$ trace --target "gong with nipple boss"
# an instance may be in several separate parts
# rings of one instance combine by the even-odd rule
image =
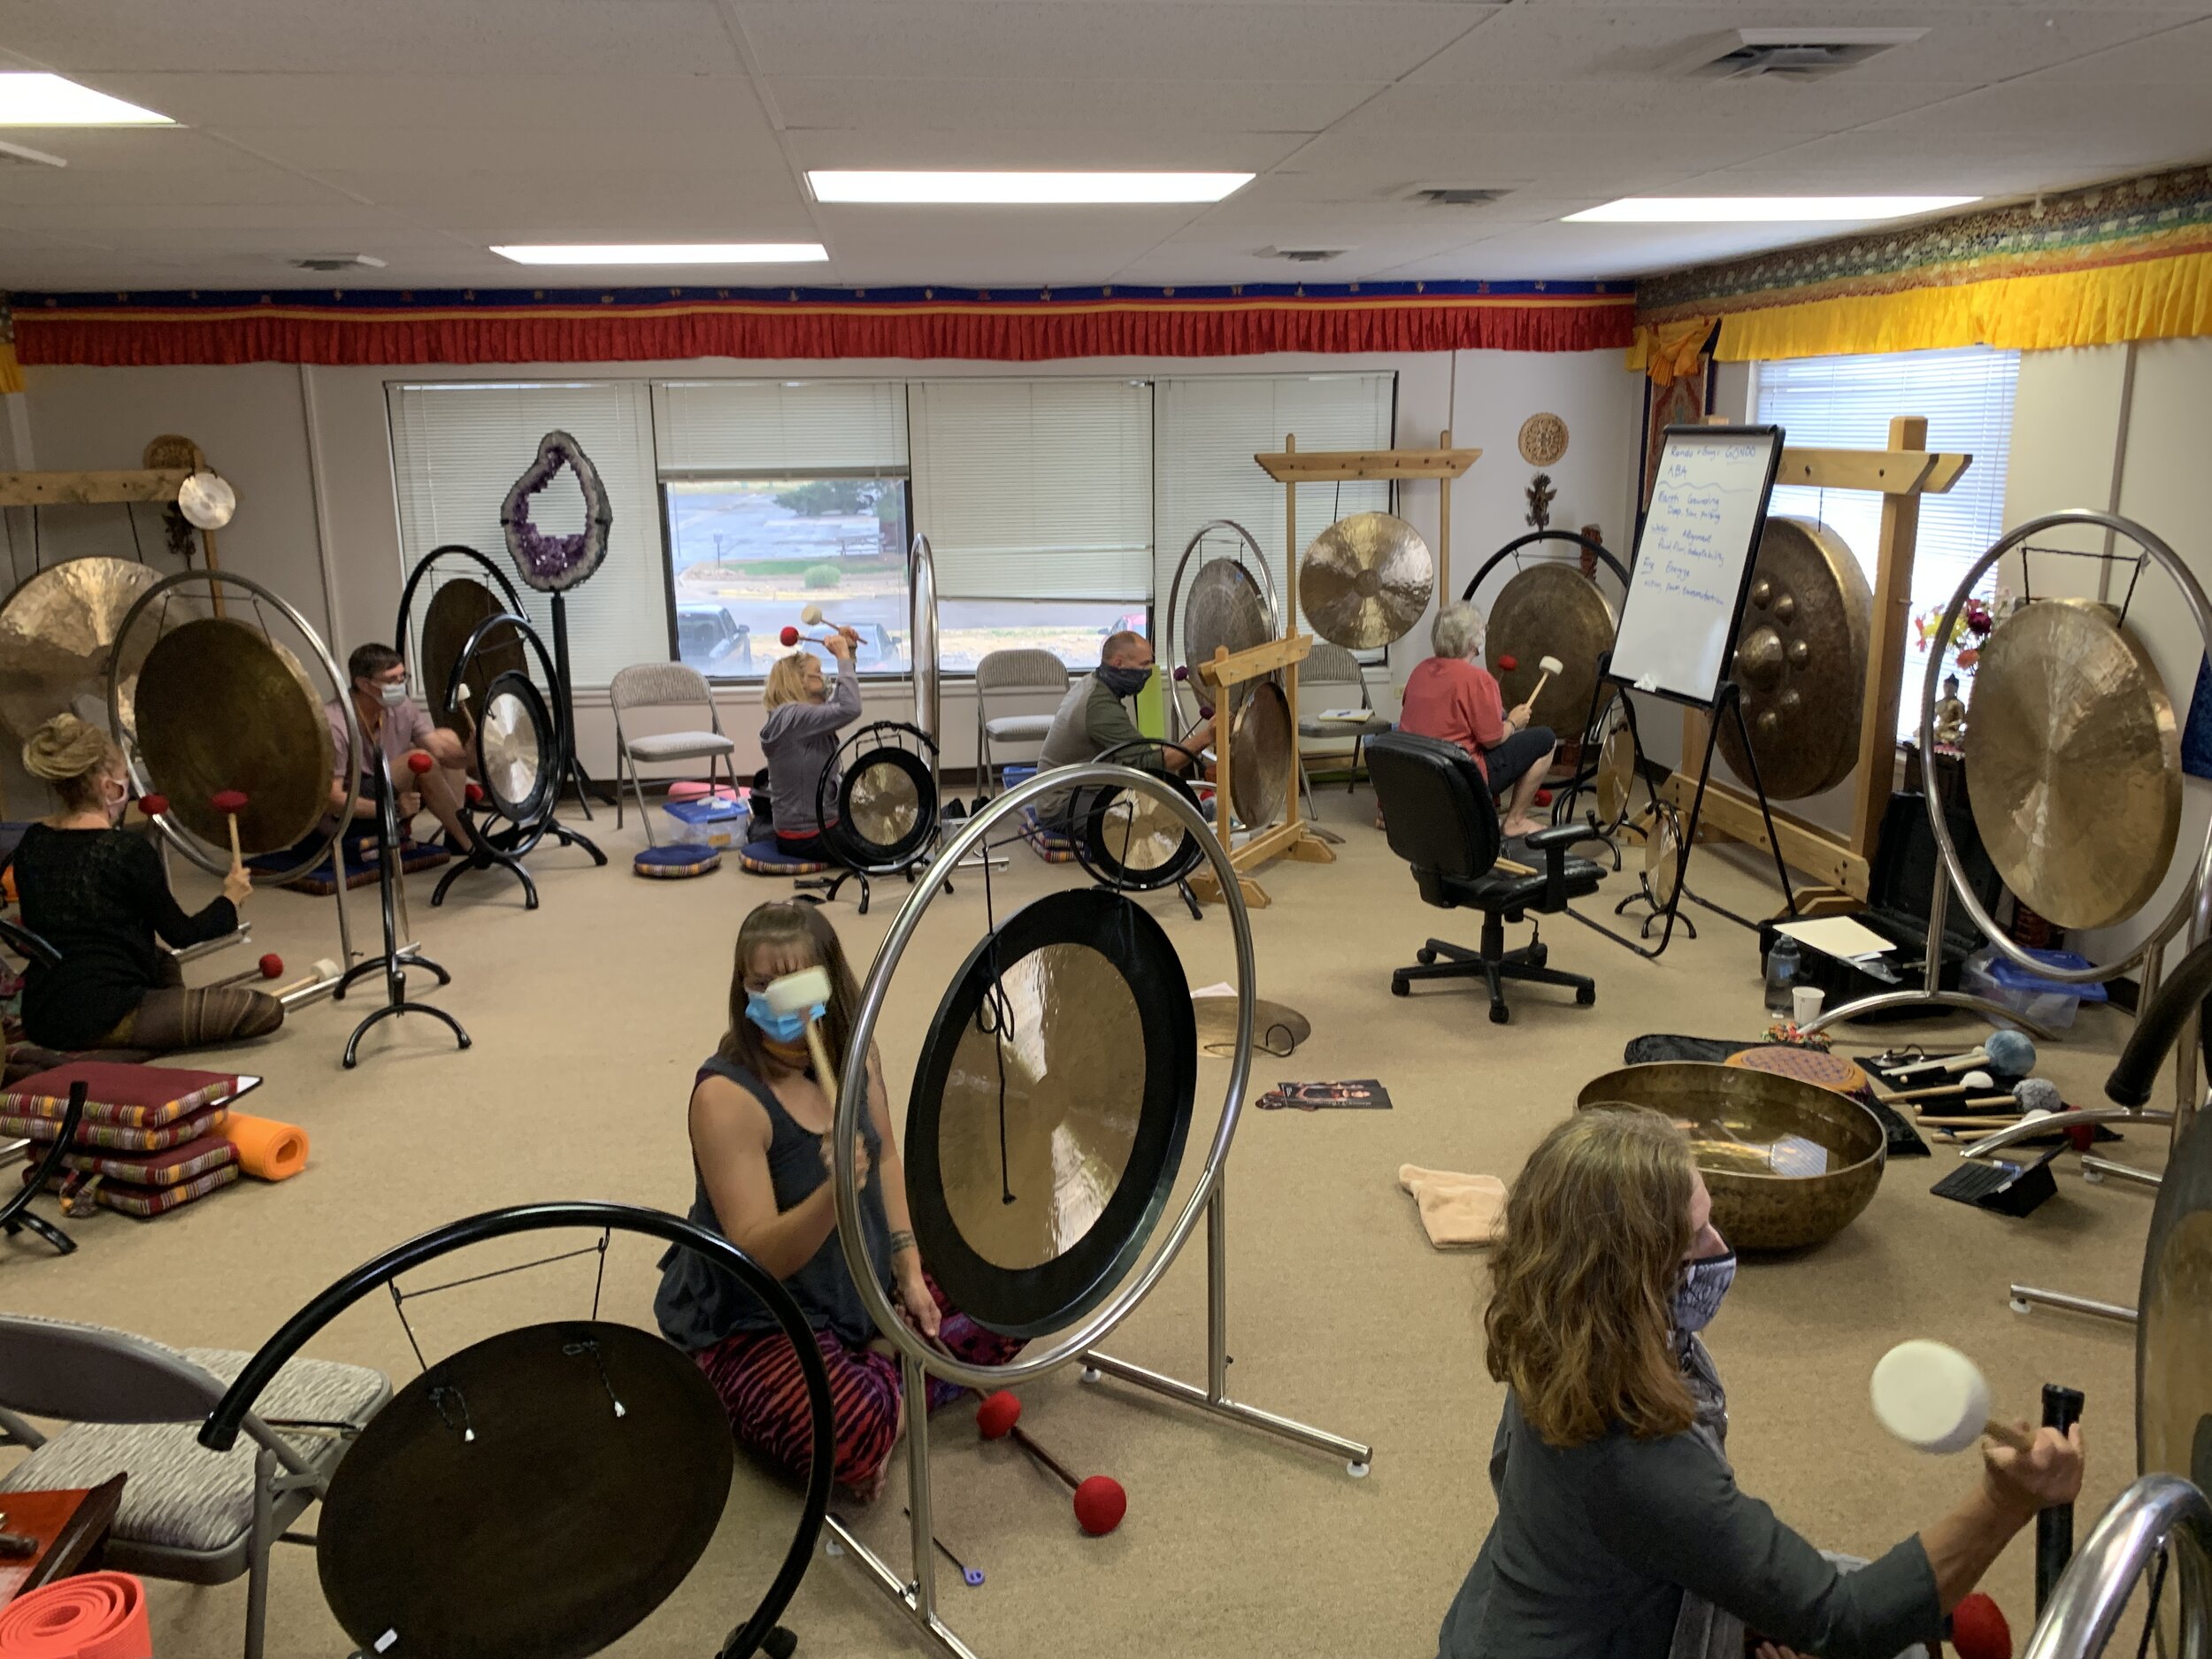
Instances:
[[[1771,516],[1765,521],[1740,624],[1732,677],[1740,687],[1751,745],[1748,756],[1734,721],[1720,721],[1717,741],[1735,775],[1749,781],[1755,758],[1759,782],[1770,800],[1801,799],[1835,787],[1848,779],[1856,765],[1872,620],[1872,594],[1855,555],[1835,532],[1813,520]]]
[[[2085,598],[2033,600],[1998,623],[1979,651],[1963,748],[1965,774],[1976,828],[2009,890],[2036,911],[2065,928],[2098,928],[2130,918],[2154,895],[2167,872],[2177,839],[2183,795],[2179,728],[2163,680],[2144,648],[2109,607]]]
[[[65,710],[98,726],[105,724],[105,691],[111,660],[122,623],[140,597],[162,580],[160,572],[134,560],[92,557],[65,561],[38,572],[20,583],[0,606],[0,718],[17,740],[25,742],[45,721]],[[133,662],[124,664],[120,702],[127,723],[132,715],[136,672],[153,640],[150,632],[134,630]]]
[[[228,820],[210,802],[220,791],[243,791],[250,802],[235,817],[239,846],[247,856],[284,851],[311,834],[329,810],[330,787],[339,768],[325,710],[297,659],[256,626],[236,619],[201,617],[176,626],[152,644],[139,672],[134,735],[138,756],[153,790],[169,797],[171,817],[209,845],[228,845]]]
[[[1194,693],[1233,714],[1249,695],[1250,682],[1215,688],[1201,679],[1200,667],[1211,663],[1217,649],[1233,655],[1267,642],[1274,634],[1269,606],[1256,580],[1245,566],[1233,558],[1214,558],[1199,566],[1185,602],[1179,638]]]
[[[1316,536],[1300,557],[1298,597],[1307,620],[1320,637],[1350,649],[1379,649],[1406,635],[1425,612],[1434,591],[1435,564],[1428,546],[1412,525],[1391,513],[1364,512],[1340,519]]]
[[[1102,1303],[1141,1253],[1171,1194],[1187,1137],[1196,1080],[1196,1035],[1189,988],[1179,956],[1158,922],[1128,898],[1106,890],[1056,892],[1019,910],[971,952],[930,1023],[910,1095],[905,1163],[910,1208],[922,1254],[950,1301],[989,1330],[1028,1339],[1062,1329]]]
[[[1231,795],[1236,815],[1248,829],[1261,829],[1280,821],[1289,803],[1296,758],[1294,734],[1284,690],[1272,676],[1248,683],[1248,694],[1232,729]]]
[[[1533,693],[1542,675],[1541,658],[1550,655],[1563,665],[1545,682],[1542,708],[1534,710],[1539,722],[1569,736],[1578,731],[1589,711],[1601,657],[1613,647],[1617,624],[1612,606],[1596,585],[1568,560],[1545,559],[1525,565],[1502,586],[1490,609],[1486,631],[1486,665],[1497,680],[1505,708],[1516,708]]]

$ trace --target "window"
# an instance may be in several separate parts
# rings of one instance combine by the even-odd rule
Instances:
[[[1789,360],[1755,365],[1756,419],[1783,426],[1793,447],[1885,448],[1892,416],[1922,414],[1929,419],[1929,449],[1971,454],[1973,462],[1949,493],[1922,496],[1912,581],[1911,616],[1935,624],[1959,580],[2001,534],[2018,353],[1970,347],[1962,349]],[[1821,519],[1849,544],[1874,584],[1882,497],[1870,493],[1783,487],[1772,492],[1770,511]],[[1901,738],[1917,732],[1928,649],[1916,628],[1909,629],[1898,721]]]
[[[1152,578],[1152,394],[1149,383],[1123,380],[991,380],[918,382],[909,388],[916,520],[932,543],[940,592],[941,664],[949,672],[971,671],[988,650],[1025,646],[1053,649],[1074,669],[1094,667],[1102,637],[1147,609]]]
[[[566,599],[573,680],[578,687],[604,687],[625,664],[667,658],[667,623],[646,387],[641,382],[493,385],[434,382],[387,387],[399,512],[403,577],[435,547],[454,542],[474,548],[504,567],[508,562],[499,514],[511,488],[534,459],[543,434],[558,428],[572,434],[599,472],[613,509],[609,550],[602,566]],[[549,534],[574,534],[583,527],[582,494],[565,474],[534,498],[533,518]],[[551,644],[550,598],[516,580],[530,619]]]
[[[819,603],[828,620],[862,633],[856,662],[863,674],[903,674],[910,671],[905,556],[910,537],[903,388],[895,382],[672,382],[653,388],[656,440],[666,512],[668,577],[677,657],[712,677],[755,677],[791,649],[780,643],[782,627],[801,625],[804,606]]]

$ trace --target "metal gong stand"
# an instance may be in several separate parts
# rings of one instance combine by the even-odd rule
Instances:
[[[926,1402],[928,1373],[984,1392],[1032,1379],[1079,1360],[1086,1382],[1110,1376],[1247,1426],[1343,1457],[1355,1478],[1367,1473],[1372,1448],[1232,1399],[1227,1393],[1227,1234],[1224,1172],[1250,1071],[1255,972],[1252,935],[1233,864],[1196,809],[1162,779],[1133,769],[1090,763],[1033,778],[993,799],[954,835],[902,906],[862,987],[847,1055],[867,1056],[897,968],[929,906],[955,868],[999,819],[1015,815],[1039,795],[1065,788],[1114,787],[1150,796],[1198,840],[1222,885],[1235,943],[1237,993],[1235,1045],[1219,1119],[1199,1180],[1163,1237],[1156,1233],[1166,1187],[1121,1249],[1119,1281],[1098,1291],[1071,1327],[1048,1337],[1048,1326],[1037,1333],[1041,1344],[1003,1365],[971,1364],[926,1343],[891,1304],[866,1255],[856,1156],[871,1069],[865,1064],[845,1064],[831,1132],[838,1233],[855,1285],[880,1334],[900,1352],[905,1399]],[[1202,1387],[1097,1352],[1095,1344],[1116,1329],[1156,1286],[1203,1217],[1207,1226],[1209,1373]],[[930,1425],[926,1407],[908,1413],[906,1443],[911,1556],[910,1576],[902,1576],[833,1516],[828,1531],[936,1648],[955,1659],[976,1657],[938,1614],[932,1533]]]
[[[936,838],[940,809],[936,744],[918,727],[901,722],[878,721],[861,728],[842,744],[835,765],[825,768],[817,782],[816,818],[823,840],[841,868],[834,877],[803,879],[794,886],[820,890],[801,895],[810,902],[833,902],[847,881],[856,880],[860,886],[859,915],[867,915],[872,897],[871,878],[902,874],[912,883],[916,866],[927,857]]]
[[[1071,814],[1072,850],[1084,870],[1101,886],[1118,892],[1161,890],[1171,886],[1181,896],[1194,920],[1203,919],[1202,909],[1187,879],[1205,856],[1200,842],[1157,799],[1146,799],[1117,787],[1076,795]],[[1179,775],[1166,770],[1164,751],[1173,750],[1195,765],[1199,756],[1181,744],[1148,738],[1119,745],[1094,757],[1094,765],[1136,766],[1165,783],[1203,816],[1195,796]]]
[[[306,654],[326,677],[344,718],[348,743],[341,775],[357,776],[365,747],[343,671],[303,615],[282,597],[250,578],[219,569],[179,572],[144,589],[117,626],[106,674],[105,697],[110,730],[122,751],[134,795],[170,794],[173,810],[150,815],[164,840],[200,868],[220,878],[231,868],[229,847],[195,832],[175,810],[177,799],[187,798],[210,780],[165,779],[156,776],[139,744],[135,705],[137,673],[150,652],[133,649],[133,630],[150,622],[157,636],[166,629],[168,609],[176,599],[206,600],[218,620],[222,620],[221,591],[227,588],[246,595],[264,641],[273,648],[264,606],[283,618],[307,649]],[[293,879],[332,859],[342,964],[353,964],[342,838],[346,819],[335,818],[317,830],[309,851],[289,867],[255,873],[275,884]],[[209,745],[219,761],[223,746],[242,750],[252,734],[225,729]],[[252,708],[204,711],[204,718],[227,717],[242,726],[255,722],[264,711]],[[320,755],[304,752],[279,757],[289,770],[322,769]],[[247,779],[228,777],[211,780],[219,787],[235,787]],[[313,721],[323,720],[322,709],[311,708]]]
[[[1263,640],[1280,634],[1280,604],[1271,568],[1263,549],[1249,531],[1236,522],[1220,518],[1201,526],[1187,541],[1173,572],[1167,609],[1162,620],[1162,646],[1159,659],[1171,677],[1163,702],[1168,735],[1178,740],[1188,730],[1173,677],[1181,667],[1185,641],[1182,595],[1193,560],[1209,537],[1225,532],[1242,543],[1238,552],[1225,557],[1248,575],[1256,569],[1258,588],[1265,608],[1266,626]],[[1200,567],[1214,561],[1202,558]]]
[[[280,1371],[323,1327],[362,1299],[385,1287],[420,1360],[404,1302],[513,1271],[595,1254],[599,1259],[589,1317],[511,1330],[431,1363],[357,1433],[327,1486],[288,1462],[288,1478],[325,1499],[315,1542],[325,1598],[360,1654],[422,1655],[431,1659],[565,1659],[602,1651],[636,1626],[685,1580],[711,1540],[726,1506],[735,1455],[726,1412],[692,1360],[656,1334],[598,1317],[606,1248],[614,1232],[656,1239],[705,1259],[757,1297],[796,1349],[813,1445],[795,1532],[764,1594],[718,1650],[717,1659],[790,1655],[796,1643],[777,1623],[808,1570],[833,1487],[834,1424],[827,1374],[803,1313],[784,1285],[728,1240],[672,1213],[605,1202],[566,1201],[514,1206],[464,1217],[391,1248],[342,1276],[311,1300],[254,1354],[198,1432],[202,1446],[226,1453]],[[455,1252],[498,1239],[557,1229],[596,1231],[597,1244],[405,1292],[398,1278]],[[557,1496],[549,1508],[542,1469],[558,1463]]]

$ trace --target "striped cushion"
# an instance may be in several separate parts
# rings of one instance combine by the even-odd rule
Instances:
[[[710,873],[719,867],[723,856],[718,849],[698,843],[673,843],[642,849],[634,858],[634,873],[641,877],[666,879],[684,879]]]
[[[832,863],[795,858],[784,853],[772,838],[746,843],[740,854],[741,868],[753,874],[794,877],[822,873],[836,868]]]
[[[1062,829],[1043,825],[1039,821],[1034,808],[1025,808],[1023,812],[1020,832],[1041,858],[1048,864],[1059,864],[1075,862],[1076,855],[1072,838]]]

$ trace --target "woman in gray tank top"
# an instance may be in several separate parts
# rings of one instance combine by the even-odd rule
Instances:
[[[835,1104],[813,1074],[803,1026],[769,1010],[764,995],[769,981],[813,966],[828,970],[832,997],[818,1017],[826,1049],[853,1064],[848,1051],[857,988],[837,935],[818,906],[777,901],[757,907],[741,927],[736,944],[728,1032],[698,1072],[688,1110],[695,1186],[689,1219],[727,1238],[783,1282],[804,1311],[829,1372],[835,1417],[835,1478],[863,1499],[879,1494],[905,1419],[899,1367],[870,1319],[838,1237],[828,1136]],[[810,1417],[797,1356],[764,1307],[731,1276],[695,1252],[669,1250],[654,1312],[665,1338],[693,1354],[726,1406],[738,1440],[800,1476],[812,1455]],[[948,1305],[919,1260],[879,1058],[867,1056],[868,1100],[857,1162],[864,1254],[872,1272],[913,1326],[961,1356],[982,1364],[1004,1363],[1023,1344],[983,1329]],[[960,1392],[933,1380],[932,1406]]]

